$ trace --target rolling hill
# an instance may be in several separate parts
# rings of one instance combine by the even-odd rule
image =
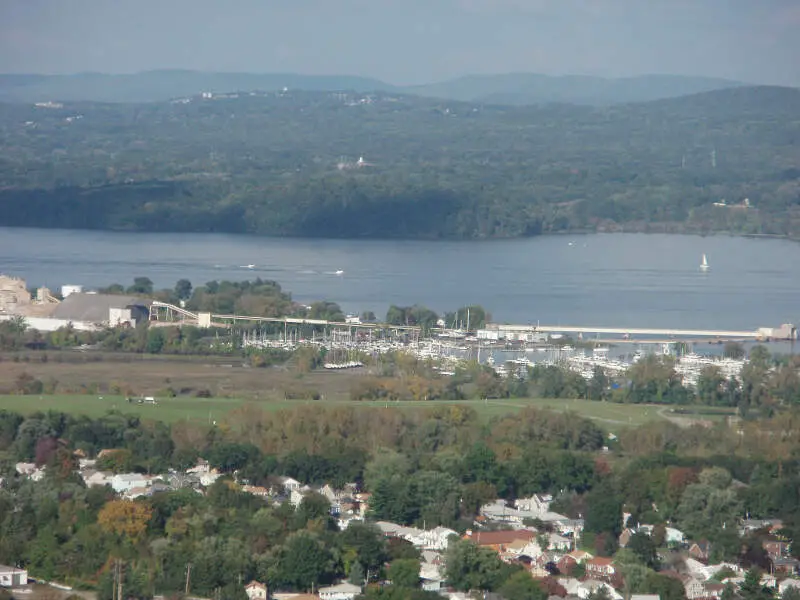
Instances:
[[[220,73],[182,70],[160,70],[124,75],[89,73],[70,75],[0,75],[0,101],[11,102],[75,101],[116,102],[156,102],[208,92],[278,91],[284,89],[309,91],[391,92],[473,102],[520,105],[559,102],[599,106],[620,103],[641,102],[745,85],[738,82],[711,78],[654,75],[621,79],[573,76],[557,77],[523,73],[496,75],[475,75],[427,85],[399,87],[371,78],[348,76],[318,76],[287,73],[283,74]]]
[[[604,107],[553,104],[536,106],[485,105],[391,93],[290,92],[188,97],[172,102],[126,103],[0,104],[0,225],[162,231],[217,231],[296,236],[410,238],[491,238],[580,230],[694,231],[800,236],[800,90],[776,87],[741,87],[670,99]]]

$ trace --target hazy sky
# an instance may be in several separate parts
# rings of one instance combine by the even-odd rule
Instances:
[[[428,82],[469,73],[537,72],[551,74],[589,74],[619,76],[653,73],[709,75],[762,83],[800,85],[800,0],[129,0],[0,0],[0,72],[68,73],[86,71],[121,73],[163,68],[182,68],[215,71],[286,72],[369,75],[397,84]]]

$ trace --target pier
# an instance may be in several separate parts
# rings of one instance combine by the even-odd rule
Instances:
[[[784,324],[777,328],[763,327],[753,331],[713,330],[657,328],[605,327],[590,326],[546,325],[537,324],[532,325],[487,324],[486,331],[495,332],[502,338],[523,336],[527,335],[560,333],[565,334],[598,334],[617,335],[626,337],[643,336],[657,336],[672,339],[680,338],[703,339],[756,340],[795,340],[797,335],[796,328],[791,324]]]

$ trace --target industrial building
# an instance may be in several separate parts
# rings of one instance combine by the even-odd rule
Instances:
[[[69,325],[78,330],[88,331],[118,326],[134,326],[141,321],[150,319],[151,300],[133,296],[84,293],[80,286],[64,286],[62,290],[63,300],[56,299],[47,288],[39,288],[34,298],[28,290],[24,280],[10,277],[0,276],[0,320],[7,320],[22,317],[28,327],[42,331],[54,331]]]

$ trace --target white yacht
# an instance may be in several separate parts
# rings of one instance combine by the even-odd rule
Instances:
[[[700,266],[700,270],[706,272],[704,271],[708,271],[710,267],[708,263],[706,254],[704,253],[702,256],[702,260]]]

